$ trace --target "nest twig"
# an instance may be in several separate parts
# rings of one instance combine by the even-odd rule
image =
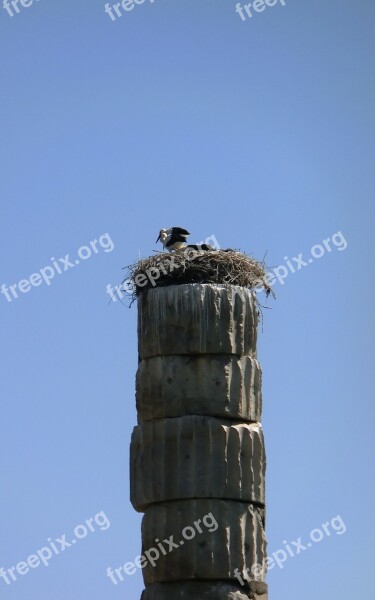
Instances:
[[[260,263],[251,257],[238,251],[230,250],[214,250],[206,251],[186,249],[172,253],[159,252],[152,256],[142,259],[126,267],[127,271],[124,281],[131,282],[132,302],[145,290],[155,287],[193,283],[229,284],[247,288],[251,290],[263,289],[267,296],[274,293],[268,283],[264,262]]]

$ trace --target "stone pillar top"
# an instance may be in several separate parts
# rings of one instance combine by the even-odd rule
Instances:
[[[175,285],[150,289],[141,294],[138,300],[138,334],[140,359],[149,358],[154,356],[208,354],[224,354],[256,357],[256,347],[258,316],[258,311],[254,293],[246,288],[224,284],[193,284]]]

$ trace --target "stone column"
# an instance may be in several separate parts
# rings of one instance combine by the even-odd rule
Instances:
[[[150,289],[141,294],[138,304],[139,365],[136,382],[138,425],[134,430],[131,445],[131,500],[135,510],[145,512],[142,523],[143,574],[146,585],[141,600],[268,600],[263,568],[266,555],[266,542],[264,530],[265,508],[265,452],[261,424],[261,368],[256,358],[257,308],[252,293],[244,288],[228,285],[204,284],[187,284]]]

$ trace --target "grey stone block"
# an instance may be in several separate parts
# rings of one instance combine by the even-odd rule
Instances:
[[[255,297],[250,291],[237,286],[205,284],[187,284],[143,291],[138,301],[138,337],[140,362],[137,375],[137,404],[139,425],[133,432],[131,448],[131,500],[136,510],[145,511],[142,523],[142,553],[148,563],[143,565],[143,574],[146,587],[141,600],[268,600],[265,582],[266,539],[264,529],[264,500],[265,457],[263,434],[259,423],[261,416],[261,370],[256,358],[258,312]]]
[[[146,422],[133,430],[130,459],[131,487],[131,500],[135,509],[143,512],[150,504],[178,499],[201,498],[218,498],[265,504],[265,469],[266,465],[263,433],[260,424],[241,423],[219,420],[212,417],[187,416]]]
[[[223,354],[211,354],[207,355],[195,355],[161,356],[142,360],[139,365],[136,381],[136,397],[139,420],[147,420],[181,416],[190,414],[207,415],[256,422],[261,420],[262,400],[261,392],[262,380],[261,368],[257,360],[248,356],[241,357]]]
[[[144,566],[143,573],[145,584],[179,581],[200,580],[209,580],[234,581],[237,585],[236,568],[242,574],[247,568],[252,580],[264,582],[265,573],[255,565],[263,565],[266,557],[266,542],[264,530],[264,510],[249,504],[233,501],[224,501],[216,499],[200,499],[196,500],[165,502],[148,507],[142,521],[142,554],[147,557],[150,549],[155,549],[159,556]],[[172,547],[167,543],[168,539],[177,547]],[[163,551],[157,544],[162,544]]]
[[[258,314],[254,296],[251,291],[238,286],[205,284],[188,284],[155,288],[144,292],[140,295],[138,303],[138,328],[139,354],[141,359],[154,356],[177,354],[230,354],[255,356],[256,346]]]
[[[267,585],[263,583],[253,583],[243,586],[232,583],[214,582],[205,582],[200,581],[196,582],[164,583],[147,586],[142,595],[141,600],[268,600]]]

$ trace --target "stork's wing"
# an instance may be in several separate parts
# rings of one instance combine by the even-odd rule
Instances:
[[[185,237],[186,237],[191,234],[190,233],[190,232],[185,229],[178,227],[173,227],[166,231],[169,234],[175,235],[175,234],[184,236]]]
[[[200,251],[202,250],[205,251],[212,251],[216,249],[212,246],[208,244],[203,244],[205,243],[201,244],[191,244],[187,245],[186,249],[192,249]]]
[[[186,235],[178,234],[171,234],[169,237],[169,238],[165,245],[168,248],[175,244],[177,242],[186,242]]]

